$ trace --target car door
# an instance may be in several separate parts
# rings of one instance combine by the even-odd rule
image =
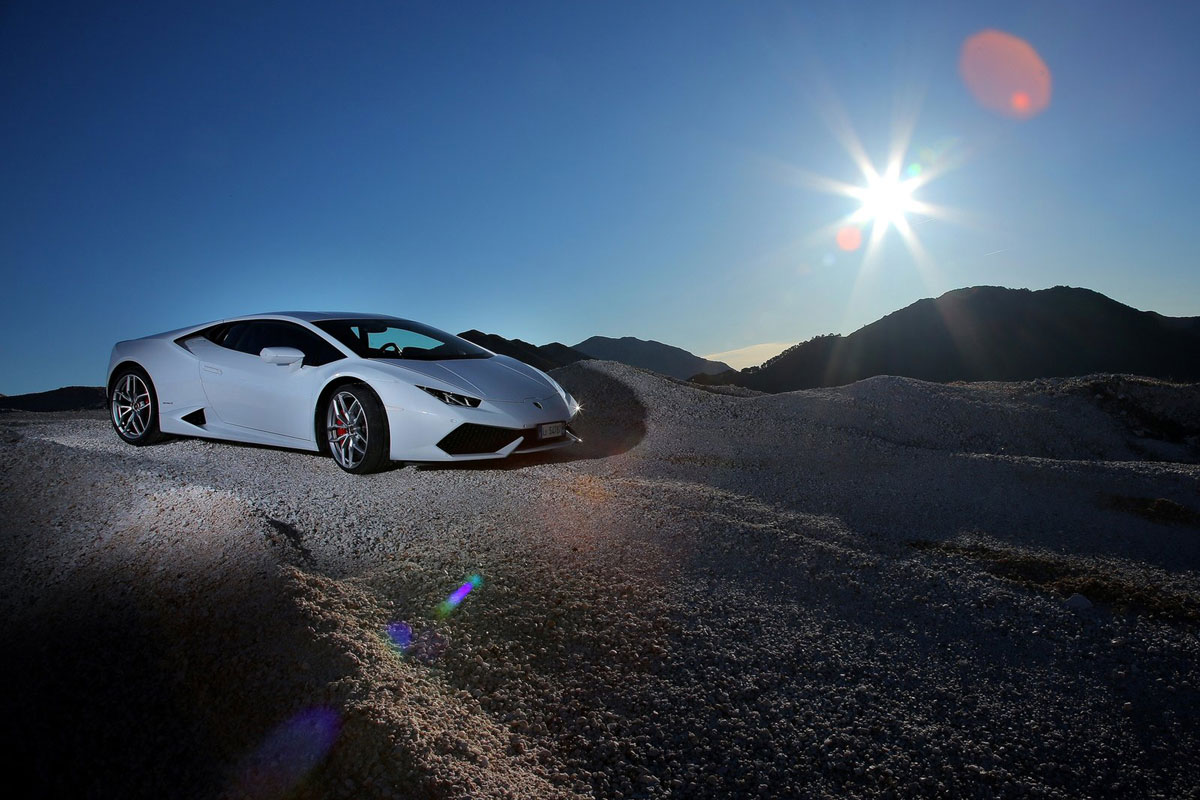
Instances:
[[[232,324],[218,343],[199,351],[201,381],[212,409],[221,421],[229,425],[305,440],[313,440],[313,401],[319,389],[318,367],[342,356],[333,347],[299,325],[279,320],[251,320]],[[259,354],[264,347],[295,347],[306,354],[301,365],[281,365],[265,362]]]

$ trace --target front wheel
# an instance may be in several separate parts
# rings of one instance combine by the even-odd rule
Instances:
[[[350,384],[337,389],[328,400],[325,417],[325,435],[331,455],[340,468],[350,473],[363,474],[377,471],[387,463],[389,447],[387,423],[380,403],[364,384]]]
[[[115,376],[109,398],[110,414],[115,430],[125,442],[137,446],[151,444],[163,438],[159,426],[157,397],[149,376],[142,370],[136,367],[126,367]]]

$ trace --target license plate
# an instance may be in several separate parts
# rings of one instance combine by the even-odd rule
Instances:
[[[538,435],[539,439],[543,439],[561,437],[564,433],[565,423],[559,422],[549,423],[538,425]]]

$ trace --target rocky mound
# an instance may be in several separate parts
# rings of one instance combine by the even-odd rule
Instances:
[[[886,377],[838,389],[759,396],[714,394],[615,363],[579,362],[554,374],[584,404],[585,447],[494,464],[400,469],[359,479],[310,454],[181,439],[138,450],[119,443],[104,419],[12,414],[0,418],[0,536],[0,611],[5,617],[13,779],[32,778],[48,792],[127,797],[782,797],[1186,795],[1200,778],[1200,655],[1191,620],[1200,594],[1196,447],[1170,432],[1191,425],[1196,390],[1120,378],[947,386]],[[1135,419],[1130,407],[1153,411],[1155,427]]]

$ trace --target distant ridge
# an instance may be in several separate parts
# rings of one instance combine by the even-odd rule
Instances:
[[[938,382],[994,380],[1006,381],[1105,373],[1122,373],[1186,381],[1200,380],[1200,317],[1174,318],[1136,310],[1089,289],[1060,286],[1039,291],[983,286],[953,290],[937,298],[920,300],[848,335],[821,336],[794,346],[759,367],[709,376],[694,374],[696,382],[735,385],[771,392],[847,384],[877,375],[896,375]]]
[[[727,364],[702,358],[680,348],[650,340],[643,340],[632,337],[613,338],[594,336],[572,347],[595,358],[621,362],[679,379],[686,379],[699,373],[716,374],[730,371],[731,367]]]
[[[104,409],[106,405],[105,388],[101,387],[70,386],[42,392],[10,396],[0,395],[0,409],[45,412]]]
[[[592,358],[586,354],[558,342],[552,342],[545,345],[539,346],[538,351],[558,366],[564,366],[568,364],[583,360],[589,360]]]
[[[510,340],[495,334],[488,334],[473,329],[457,334],[461,337],[499,354],[508,356],[545,371],[590,358],[589,356],[557,342],[539,346],[517,339]]]

